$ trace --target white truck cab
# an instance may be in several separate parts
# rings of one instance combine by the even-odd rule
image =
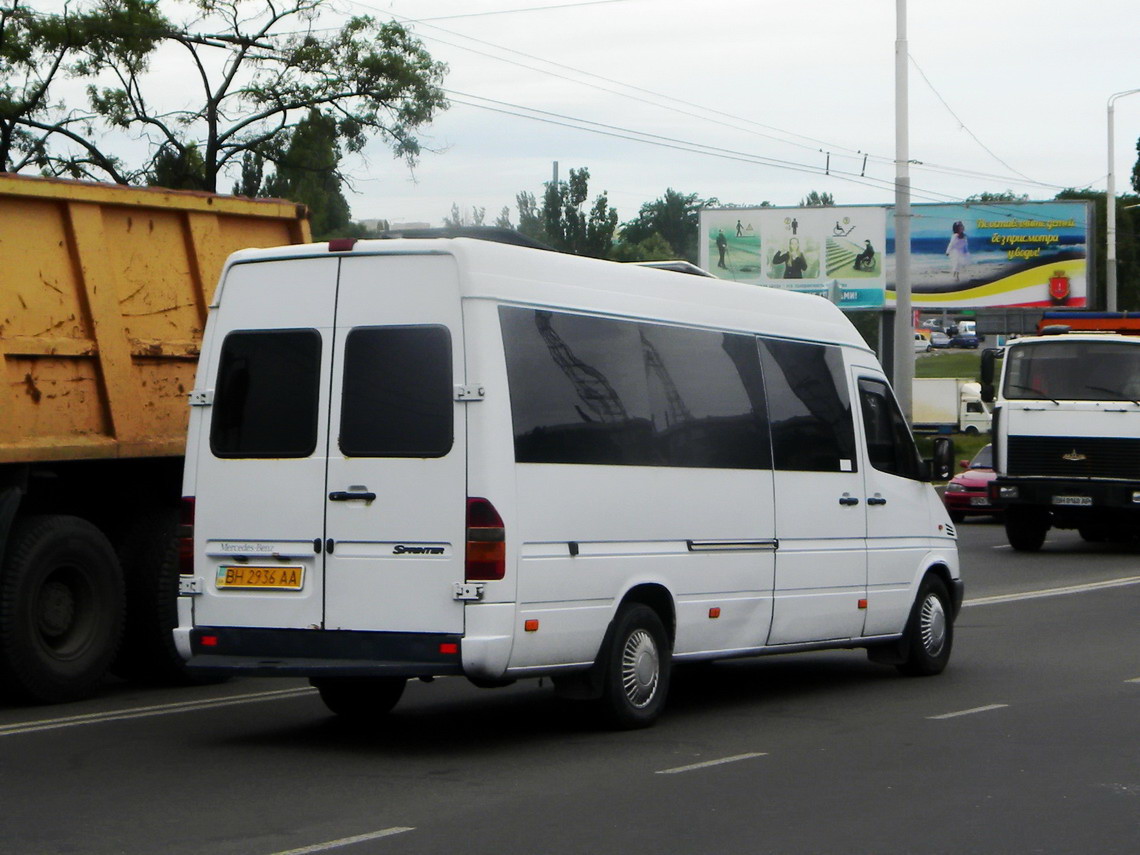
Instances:
[[[210,310],[192,405],[185,479],[185,561],[176,642],[191,666],[247,674],[308,676],[335,713],[366,717],[388,712],[408,679],[460,674],[487,686],[549,675],[561,694],[594,700],[618,727],[649,725],[665,704],[670,663],[833,647],[860,648],[908,673],[933,674],[947,666],[962,591],[954,531],[874,355],[838,309],[820,298],[480,240],[424,238],[335,243],[240,252],[229,258]],[[948,473],[953,451],[942,446],[939,465]]]

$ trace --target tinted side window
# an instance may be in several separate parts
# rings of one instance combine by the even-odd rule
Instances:
[[[921,480],[918,452],[906,422],[888,386],[883,382],[864,378],[859,380],[859,386],[863,419],[870,463],[875,469],[915,480]]]
[[[642,324],[638,327],[645,362],[654,435],[659,457],[669,466],[759,469],[771,468],[762,374],[754,336]]]
[[[346,339],[339,445],[342,452],[349,457],[443,457],[453,445],[454,407],[450,332],[443,326],[417,326],[413,327],[362,327],[351,330]]]
[[[768,409],[771,425],[774,467],[779,470],[847,472],[856,470],[854,428],[841,351],[834,346],[760,338],[760,350],[768,399]]]
[[[598,318],[503,306],[500,310],[509,381],[517,462],[649,465],[660,462],[655,456],[641,344],[635,324]]]
[[[246,331],[229,333],[222,345],[210,431],[211,450],[217,457],[308,457],[316,447],[321,349],[321,337],[315,329],[296,330]]]
[[[754,337],[517,308],[503,307],[500,311],[510,389],[517,462],[643,465],[724,468],[769,468],[770,453],[764,411],[763,383]]]

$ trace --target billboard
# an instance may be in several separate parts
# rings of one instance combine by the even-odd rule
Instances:
[[[699,265],[717,278],[826,296],[843,308],[881,308],[884,304],[885,283],[886,211],[880,206],[845,207],[706,209],[700,215]]]
[[[1086,307],[1088,303],[1088,256],[1091,204],[1081,201],[912,205],[910,281],[915,309],[1005,307]],[[894,223],[891,217],[888,224],[887,304],[894,304]]]

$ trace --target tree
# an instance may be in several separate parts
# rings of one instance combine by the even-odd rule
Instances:
[[[340,152],[337,146],[336,121],[313,108],[307,118],[301,121],[289,136],[288,146],[282,151],[272,151],[271,156],[276,165],[276,173],[265,180],[262,195],[289,199],[307,205],[310,211],[312,233],[317,240],[342,235],[351,222],[349,205],[341,190],[341,179],[339,170]],[[255,161],[261,157],[258,153],[251,153]]]
[[[830,193],[822,193],[812,190],[805,198],[801,200],[800,205],[803,207],[825,207],[834,206],[834,199]]]
[[[541,217],[534,194],[524,191],[516,194],[516,202],[519,214],[518,232],[542,243],[548,243]]]
[[[1024,202],[1029,200],[1028,194],[1015,194],[1011,189],[1000,193],[984,192],[970,196],[964,201],[974,203],[985,203]]]
[[[195,165],[194,147],[201,158],[199,186],[214,192],[227,168],[236,169],[248,152],[269,161],[289,148],[292,133],[314,108],[331,120],[337,146],[349,153],[359,153],[370,138],[380,136],[412,166],[421,150],[415,131],[448,105],[440,86],[446,71],[401,24],[356,16],[335,30],[317,27],[318,17],[332,0],[286,0],[281,5],[249,0],[178,0],[189,16],[175,24],[157,14],[157,0],[97,0],[89,17],[105,22],[100,36],[69,40],[63,56],[75,56],[69,72],[98,80],[87,88],[91,112],[84,117],[111,129],[129,132],[150,142],[150,154],[138,173],[153,176],[174,166],[176,176]],[[116,160],[91,142],[95,132],[75,133],[75,117],[44,128],[41,120],[34,126],[51,135],[70,131],[69,140],[81,148],[79,155],[60,156],[56,167],[126,182],[133,176],[116,167]],[[164,73],[178,72],[190,95],[186,103],[174,103],[184,92],[172,93],[149,75],[148,58],[161,49]],[[42,24],[47,16],[32,16]]]
[[[499,228],[510,229],[515,229],[510,219],[510,210],[508,206],[503,206],[499,215],[496,219],[494,225]]]
[[[1138,156],[1137,161],[1133,168],[1131,175],[1131,185],[1134,191],[1140,194],[1140,138],[1138,138],[1136,146]]]
[[[608,257],[618,222],[617,210],[609,206],[605,190],[596,197],[593,205],[587,210],[583,208],[588,197],[589,170],[585,167],[579,170],[571,169],[568,181],[547,182],[541,211],[537,217],[541,230],[539,235],[530,235],[560,251],[600,258]],[[519,193],[520,221],[525,221],[533,206],[533,195]],[[524,203],[529,207],[524,215]],[[524,227],[524,222],[520,222],[520,232]],[[533,228],[533,223],[526,222],[527,226]]]
[[[453,203],[450,216],[444,218],[444,225],[448,228],[456,228],[468,226],[472,226],[479,227],[484,226],[485,222],[486,211],[485,207],[472,206],[470,221],[461,211],[457,203]]]
[[[623,225],[621,242],[631,245],[642,245],[654,234],[658,234],[671,249],[670,258],[684,258],[696,264],[698,245],[699,216],[701,209],[718,204],[716,199],[702,200],[695,194],[682,194],[668,187],[663,197],[642,205],[637,218]],[[659,246],[654,252],[660,252]]]
[[[84,51],[95,51],[127,66],[144,69],[166,23],[153,0],[117,0],[100,3],[89,11],[75,12],[67,5],[59,15],[42,15],[20,0],[5,0],[0,12],[0,170],[15,173],[31,168],[50,174],[83,177],[95,173],[123,184],[132,177],[119,158],[102,150],[93,138],[94,113],[71,108],[53,98],[52,89],[62,78],[82,72],[76,64]]]
[[[1140,216],[1134,216],[1140,208],[1130,207],[1140,205],[1140,195],[1125,194],[1117,197],[1117,235],[1116,247],[1118,278],[1118,306],[1123,310],[1140,310]],[[1091,233],[1095,235],[1104,235],[1106,227],[1106,193],[1087,190],[1067,189],[1057,194],[1056,198],[1060,200],[1084,200],[1093,202],[1095,223]],[[1101,239],[1087,249],[1091,266],[1096,272],[1096,281],[1088,284],[1090,301],[1095,301],[1095,305],[1104,306],[1106,253],[1105,241]]]
[[[637,243],[630,243],[623,232],[621,240],[613,246],[610,256],[612,260],[622,262],[631,262],[672,260],[677,258],[677,254],[661,234],[654,231],[650,236]]]

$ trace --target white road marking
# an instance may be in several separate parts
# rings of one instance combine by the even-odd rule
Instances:
[[[344,838],[310,846],[273,853],[273,855],[307,855],[322,852],[341,847],[394,835],[414,830],[414,827],[393,827],[375,832]]]
[[[125,710],[111,711],[26,722],[19,722],[0,726],[0,737],[108,722],[176,714],[202,709],[212,709],[235,705],[268,701],[311,694],[317,690],[307,687],[247,694],[215,699],[207,699],[141,707]]]
[[[1140,584],[1140,576],[1132,576],[1098,582],[1010,594],[968,599],[963,603],[964,607],[971,606],[997,604],[1032,599],[1081,593],[1108,588]]]
[[[1140,684],[1140,677],[1135,678],[1129,679],[1124,682],[1128,683],[1136,683]]]
[[[767,753],[747,753],[679,767],[662,770],[658,770],[655,774],[674,774],[706,768],[759,757],[767,756]]]
[[[990,705],[933,716],[928,716],[928,720],[942,720],[994,710],[1008,707],[1008,704],[992,704]]]

